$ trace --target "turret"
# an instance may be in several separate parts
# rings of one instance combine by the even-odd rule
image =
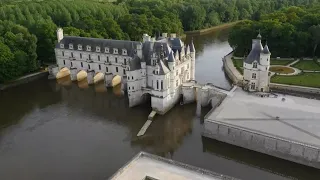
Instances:
[[[63,29],[62,28],[58,28],[56,32],[57,32],[57,38],[59,44],[60,42],[64,37]]]
[[[271,54],[269,50],[267,43],[261,52],[260,55],[261,60],[260,58],[260,64],[264,66],[269,66],[270,64],[270,58]]]
[[[190,46],[190,51],[191,61],[190,74],[190,78],[191,80],[195,80],[195,49],[193,41],[193,38],[192,38]]]
[[[169,68],[171,71],[174,70],[175,63],[175,59],[173,53],[173,51],[171,51],[168,57],[168,62],[167,60]]]

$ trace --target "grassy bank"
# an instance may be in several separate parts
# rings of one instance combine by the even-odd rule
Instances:
[[[227,29],[234,26],[235,25],[240,22],[242,21],[234,21],[236,22],[226,23],[219,25],[204,29],[197,30],[191,31],[185,31],[185,34],[190,35],[188,34],[192,35],[190,34],[194,35],[192,34],[199,35],[209,33],[213,31]]]
[[[271,82],[274,83],[284,84],[302,86],[311,87],[320,88],[320,73],[304,73],[299,75],[293,76],[275,76],[271,78]]]

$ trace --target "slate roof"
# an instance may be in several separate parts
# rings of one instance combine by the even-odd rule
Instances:
[[[263,53],[266,54],[271,54],[269,50],[268,45],[265,45],[264,50],[263,48]]]
[[[130,70],[141,69],[141,62],[146,62],[147,65],[151,65],[151,58],[154,52],[158,59],[157,61],[160,67],[162,73],[165,74],[170,71],[168,68],[168,61],[172,63],[175,59],[175,55],[179,54],[183,51],[187,52],[189,51],[194,52],[194,47],[193,42],[190,47],[188,46],[183,49],[184,45],[180,38],[162,38],[157,41],[153,42],[148,41],[143,43],[142,48],[142,58],[138,58],[136,51],[137,45],[142,43],[135,41],[117,40],[105,39],[93,38],[70,36],[65,36],[60,42],[56,44],[56,48],[60,48],[60,44],[64,44],[64,49],[69,49],[69,44],[73,44],[73,49],[77,51],[79,43],[82,47],[82,51],[87,51],[88,44],[91,48],[90,52],[96,52],[96,47],[100,47],[100,53],[105,53],[105,48],[108,47],[109,49],[109,54],[113,54],[113,48],[119,49],[117,55],[122,55],[122,49],[125,49],[127,52],[126,56],[132,57],[132,61],[129,61]],[[163,57],[159,56],[163,55]]]
[[[255,43],[252,49],[247,57],[246,56],[245,63],[250,64],[251,64],[255,61],[260,62],[260,53],[261,53],[263,49],[262,48],[261,41],[259,41]]]
[[[163,60],[159,60],[159,65],[158,63],[160,70],[159,68],[159,73],[160,75],[164,75],[170,72],[170,71],[166,65],[164,64]]]
[[[60,43],[64,44],[65,49],[69,49],[69,44],[73,44],[74,49],[77,50],[78,48],[78,44],[82,44],[82,50],[86,52],[86,47],[87,45],[91,46],[91,52],[96,52],[96,46],[100,47],[100,51],[103,52],[105,51],[105,47],[108,47],[109,49],[110,54],[113,54],[113,48],[117,48],[118,50],[118,54],[122,56],[122,49],[124,49],[127,51],[127,55],[129,55],[133,56],[135,48],[140,42],[133,41],[119,40],[102,39],[96,38],[79,37],[73,36],[64,36],[64,38],[60,41],[61,42],[56,44],[56,48],[60,48]]]

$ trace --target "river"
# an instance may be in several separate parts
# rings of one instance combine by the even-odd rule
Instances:
[[[72,83],[67,79],[58,82],[45,79],[46,78],[0,92],[0,180],[68,180],[72,179],[83,180],[105,180],[114,173],[141,150],[231,176],[243,179],[275,180],[290,179],[318,179],[320,174],[318,170],[219,142],[201,137],[201,127],[202,119],[195,116],[196,105],[192,104],[182,106],[178,105],[164,116],[157,116],[143,138],[137,138],[136,135],[146,120],[151,108],[145,105],[129,109],[127,99],[122,94],[119,88],[107,89],[101,84],[89,87],[84,83]],[[193,37],[197,52],[196,57],[196,78],[198,82],[203,83],[211,82],[216,85],[227,89],[231,87],[223,71],[221,58],[232,50],[227,41],[227,31],[223,31],[200,36]],[[187,42],[192,38],[187,37]]]

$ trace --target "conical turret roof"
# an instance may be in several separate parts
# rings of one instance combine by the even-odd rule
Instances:
[[[271,54],[269,50],[268,45],[266,44],[263,50],[263,53],[266,54]]]

